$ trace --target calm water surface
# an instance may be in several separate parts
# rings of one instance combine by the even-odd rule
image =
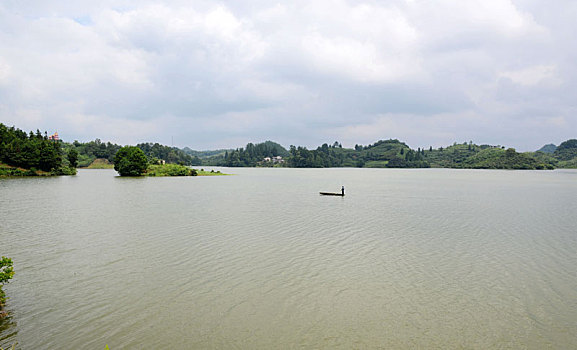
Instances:
[[[0,348],[17,343],[18,349],[103,349],[107,343],[111,349],[278,349],[282,348],[403,349],[577,349],[577,171],[512,171],[337,169],[225,169],[237,176],[182,178],[118,178],[113,170],[81,170],[76,177],[0,179],[0,254],[14,258],[16,277],[4,288],[10,298],[8,305],[9,319],[0,323]],[[345,184],[347,197],[319,197],[318,191],[337,191]]]

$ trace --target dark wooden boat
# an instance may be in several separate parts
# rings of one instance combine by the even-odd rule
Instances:
[[[319,192],[320,195],[333,196],[344,196],[344,194],[343,193],[339,193],[323,192]]]

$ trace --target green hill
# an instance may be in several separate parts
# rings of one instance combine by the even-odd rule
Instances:
[[[577,139],[571,139],[561,143],[557,148],[553,154],[556,158],[562,161],[568,161],[577,158]]]
[[[468,168],[483,169],[515,169],[519,170],[552,169],[554,168],[548,164],[540,163],[529,153],[518,153],[512,148],[505,150],[498,148],[488,148],[481,151],[470,157],[463,162],[464,167]]]
[[[220,156],[224,157],[225,153],[233,151],[233,149],[225,149],[211,150],[199,151],[193,150],[188,147],[185,147],[181,150],[188,154],[192,156],[195,156],[201,159],[206,159],[212,157],[216,157]]]
[[[277,157],[281,157],[284,164],[284,158],[287,158],[290,154],[284,147],[277,143],[272,141],[264,141],[266,142],[254,144],[252,143],[247,144],[245,148],[240,148],[228,152],[227,150],[222,158],[217,156],[218,163],[215,165],[221,165],[233,167],[253,167],[258,165],[263,166],[271,166],[275,164],[280,164],[280,159],[276,161]],[[265,161],[266,157],[270,161]],[[272,161],[275,158],[276,163]]]
[[[559,161],[557,165],[560,168],[568,168],[577,169],[577,139],[570,139],[560,144],[552,155]]]
[[[547,144],[540,148],[537,152],[541,152],[546,153],[553,154],[557,148],[557,146],[553,144]]]

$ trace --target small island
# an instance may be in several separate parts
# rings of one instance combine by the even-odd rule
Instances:
[[[163,161],[155,158],[149,160],[141,149],[135,146],[126,146],[119,149],[116,153],[114,160],[114,169],[118,172],[120,176],[150,176],[154,177],[171,176],[205,176],[226,175],[218,171],[210,170],[210,172],[202,170],[200,171],[181,164],[167,164]]]
[[[200,170],[194,169],[184,165],[174,164],[150,164],[147,169],[144,175],[149,176],[157,177],[164,176],[211,176],[228,175],[215,170],[206,171],[203,169]]]

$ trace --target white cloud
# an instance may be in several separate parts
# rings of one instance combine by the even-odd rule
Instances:
[[[10,82],[10,78],[11,68],[8,64],[9,63],[3,62],[0,57],[0,86],[8,84]]]
[[[336,138],[345,143],[369,143],[381,138],[398,138],[414,145],[440,145],[470,139],[506,143],[509,137],[517,148],[538,148],[540,143],[559,142],[559,137],[573,137],[577,107],[572,91],[577,88],[577,71],[574,61],[577,48],[570,36],[577,28],[574,18],[577,8],[574,2],[560,1],[554,6],[541,1],[511,0],[368,1],[322,0],[313,2],[298,0],[288,3],[214,1],[84,1],[33,1],[0,3],[0,120],[24,128],[57,130],[66,139],[113,138],[127,144],[148,137],[167,140],[174,134],[185,145],[198,148],[242,146],[226,142],[270,139],[313,146]],[[103,122],[120,128],[103,127]]]
[[[499,76],[511,79],[514,83],[525,86],[534,86],[541,83],[546,80],[555,80],[558,84],[559,81],[556,75],[556,67],[553,65],[540,65],[513,71],[502,72]]]
[[[397,114],[391,113],[373,116],[366,122],[338,127],[326,130],[326,134],[335,139],[343,140],[345,145],[352,146],[357,143],[365,145],[381,139],[399,138],[415,148],[432,146],[437,147],[447,145],[446,140],[461,142],[472,140],[483,141],[481,131],[487,128],[489,122],[481,116],[473,112],[457,113],[442,113],[429,116],[425,118],[419,115],[409,114]]]

